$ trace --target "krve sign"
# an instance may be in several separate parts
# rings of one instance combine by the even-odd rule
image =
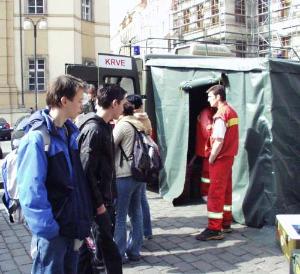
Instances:
[[[118,69],[132,70],[132,62],[131,58],[127,57],[123,57],[110,55],[99,55],[98,57],[99,63],[99,67],[103,68]]]

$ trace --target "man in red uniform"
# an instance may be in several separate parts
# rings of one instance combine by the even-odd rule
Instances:
[[[208,191],[210,186],[209,171],[209,165],[208,158],[210,154],[211,147],[210,143],[210,139],[212,130],[213,116],[215,112],[212,107],[205,107],[200,113],[197,118],[196,139],[195,155],[202,158],[202,167],[200,183],[200,189],[201,195],[204,201],[207,202]]]
[[[213,130],[211,140],[212,149],[209,158],[209,171],[211,184],[210,185],[208,196],[208,227],[195,238],[203,241],[210,240],[220,240],[224,238],[223,232],[231,232],[231,228],[232,216],[231,212],[232,198],[232,168],[234,157],[237,153],[238,149],[238,118],[237,114],[233,108],[227,104],[225,90],[222,85],[214,85],[208,91],[208,100],[211,106],[218,109],[213,118]]]

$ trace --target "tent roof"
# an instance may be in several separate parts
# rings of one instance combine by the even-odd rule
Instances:
[[[255,58],[222,57],[212,57],[190,56],[166,55],[146,55],[146,66],[164,67],[185,68],[197,68],[218,70],[233,71],[253,71],[257,70],[260,71],[269,69],[269,62],[272,63],[272,71],[281,72],[286,72],[288,67],[288,71],[294,73],[300,73],[300,63],[298,62],[291,61],[279,59]]]

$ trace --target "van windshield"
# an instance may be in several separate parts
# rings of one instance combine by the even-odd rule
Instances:
[[[107,84],[116,84],[123,88],[127,93],[128,95],[133,94],[134,94],[134,86],[133,79],[126,77],[114,77],[108,76],[104,78],[104,83]]]

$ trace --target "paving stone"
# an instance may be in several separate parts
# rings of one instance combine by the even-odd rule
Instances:
[[[7,248],[0,248],[0,255],[8,252]]]
[[[16,268],[15,270],[11,270],[3,272],[5,274],[19,274],[23,273],[18,270]]]
[[[20,269],[22,273],[27,274],[31,272],[31,268],[32,268],[31,264],[26,264],[28,265],[23,265],[18,268]]]
[[[196,271],[196,268],[192,265],[185,262],[182,262],[174,264],[174,267],[179,268],[177,269],[181,271],[181,273],[184,273],[192,271]]]
[[[19,241],[19,239],[15,236],[7,236],[9,237],[5,237],[4,240],[6,243],[7,244],[9,245],[13,243],[18,243]]]
[[[213,263],[214,267],[215,267],[223,271],[230,271],[235,268],[237,267],[233,264],[227,262],[220,259],[221,260],[214,261]]]
[[[171,250],[179,246],[171,242],[166,242],[162,244],[159,244],[160,247],[166,250]]]
[[[22,255],[20,256],[14,256],[14,259],[18,265],[24,265],[29,264],[33,261],[32,260],[28,255]]]
[[[254,259],[255,257],[255,256],[249,253],[245,254],[241,256],[240,257],[241,262],[248,262]]]
[[[24,248],[24,246],[19,242],[15,242],[17,243],[13,243],[9,244],[9,249],[11,250],[15,249]]]
[[[259,255],[263,253],[264,251],[260,248],[256,246],[250,245],[245,245],[240,248],[245,249],[243,250],[247,251],[247,253],[250,253],[254,255]]]
[[[23,236],[19,238],[21,243],[31,243],[31,241],[32,237],[30,236]]]
[[[177,257],[173,255],[166,255],[168,256],[163,256],[162,259],[169,264],[174,265],[172,264],[178,263],[183,261]]]
[[[186,250],[191,249],[195,246],[195,243],[186,242],[180,243],[177,245]]]
[[[12,230],[6,230],[1,232],[3,238],[12,237],[10,236],[15,236],[15,232]]]
[[[199,260],[199,257],[192,254],[184,254],[179,257],[185,262],[190,263],[191,263],[195,262]]]
[[[151,265],[152,265],[161,261],[161,258],[154,256],[145,256],[144,255],[143,260]]]
[[[163,261],[162,260],[160,257],[161,262],[160,263],[156,263],[155,265],[155,269],[159,270],[160,271],[165,271],[171,268],[172,268],[172,266]]]
[[[12,257],[13,256],[27,255],[27,254],[26,250],[22,248],[23,249],[17,249],[11,250]]]
[[[233,247],[228,247],[227,251],[233,254],[233,255],[240,256],[244,255],[245,254],[249,252],[244,249],[237,246],[231,246]]]
[[[198,261],[191,264],[200,271],[204,273],[209,271],[213,269],[214,267],[210,264],[203,261],[199,261],[201,260]]]
[[[207,253],[204,253],[200,255],[199,258],[200,260],[210,263],[216,260],[218,260],[218,256],[217,258],[216,255],[211,254]]]
[[[26,230],[16,230],[15,233],[18,237],[29,236],[30,236],[30,240],[31,238],[31,234]]]
[[[11,260],[5,261],[0,262],[0,267],[1,271],[5,272],[13,270],[16,270],[17,268],[17,266],[12,259]]]
[[[170,237],[168,240],[175,244],[178,244],[183,242],[185,240],[183,239],[182,238],[177,236],[172,236],[174,237]]]
[[[0,255],[0,262],[5,261],[13,259],[12,258],[11,254],[7,252],[8,253],[4,253]]]
[[[236,263],[237,263],[241,261],[241,257],[240,256],[236,256],[228,252],[226,252],[224,253],[216,255],[223,260],[229,263],[235,264]]]

